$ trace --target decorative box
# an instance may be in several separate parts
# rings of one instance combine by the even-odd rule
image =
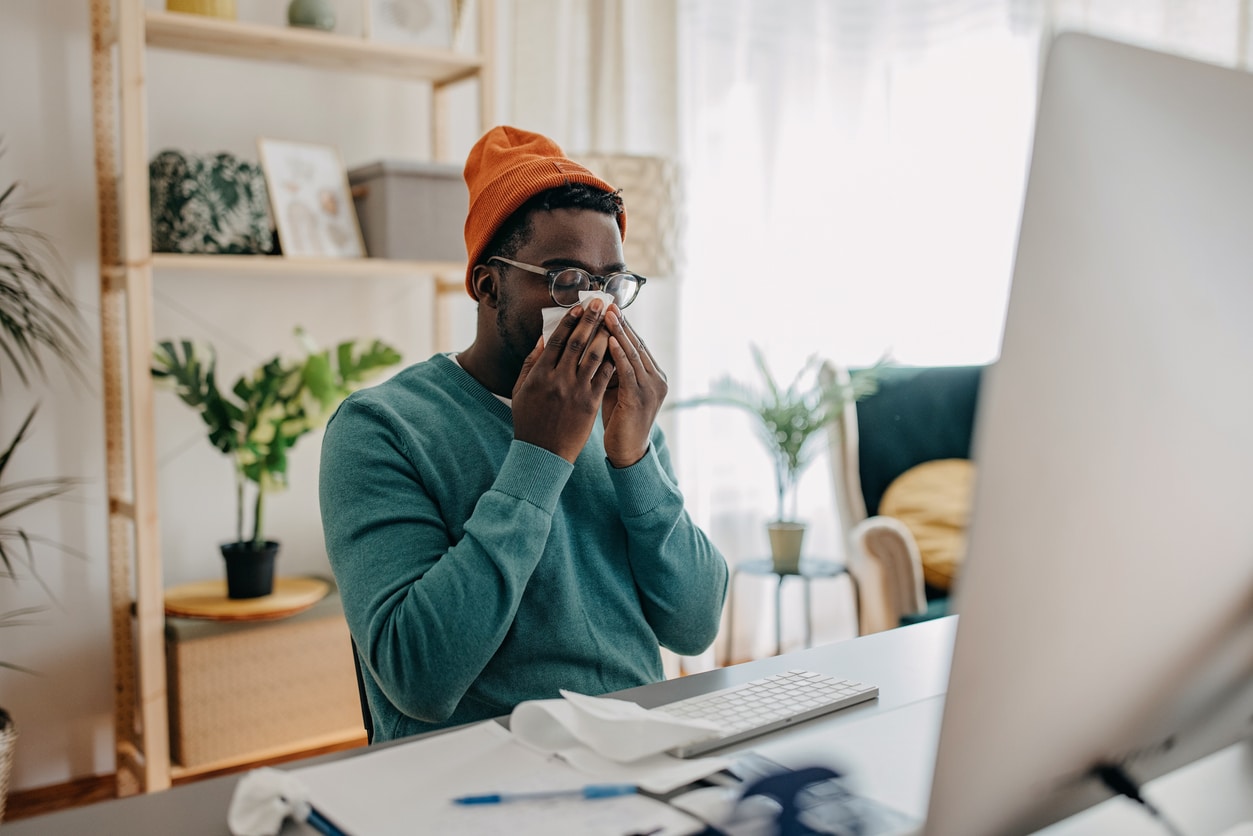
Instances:
[[[348,173],[368,256],[394,259],[464,262],[466,255],[464,240],[464,226],[468,209],[468,192],[458,165],[393,160],[385,160],[352,169]]]
[[[230,153],[190,154],[167,149],[154,157],[149,166],[152,242],[153,252],[244,254],[265,254],[275,251],[275,238],[264,175],[259,165],[240,159]]]

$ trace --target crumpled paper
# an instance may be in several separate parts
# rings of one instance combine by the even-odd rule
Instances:
[[[665,793],[722,769],[730,762],[728,758],[681,759],[668,754],[668,750],[708,737],[718,731],[718,725],[702,720],[681,719],[659,712],[652,712],[634,703],[617,699],[589,696],[562,690],[562,699],[528,701],[517,706],[511,714],[510,730],[519,742],[545,754],[558,756],[583,773],[608,781],[635,784],[651,792]]]
[[[233,836],[274,836],[281,830],[284,819],[290,816],[293,820],[302,821],[308,818],[310,808],[308,790],[302,782],[287,772],[268,767],[262,767],[246,773],[237,784],[228,811],[228,827]]]

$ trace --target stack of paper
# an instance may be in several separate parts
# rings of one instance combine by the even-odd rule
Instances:
[[[711,727],[701,722],[680,721],[627,702],[563,692],[564,699],[522,703],[511,716],[512,734],[495,722],[486,722],[325,764],[291,770],[309,789],[308,798],[319,810],[350,833],[389,836],[419,832],[472,834],[566,834],[618,836],[640,833],[675,836],[700,832],[703,824],[680,811],[642,794],[600,799],[562,798],[467,806],[452,803],[454,798],[472,795],[579,789],[589,783],[629,783],[654,792],[667,792],[724,768],[726,758],[683,760],[664,754],[665,750],[708,734]]]

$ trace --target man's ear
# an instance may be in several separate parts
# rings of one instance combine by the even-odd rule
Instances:
[[[498,293],[497,273],[490,267],[484,264],[480,264],[475,266],[471,276],[471,282],[476,297],[480,303],[492,308],[497,307]]]

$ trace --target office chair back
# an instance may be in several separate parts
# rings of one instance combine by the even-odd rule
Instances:
[[[363,726],[367,736],[367,743],[373,743],[374,728],[366,691],[362,667],[355,641],[351,641],[352,653],[353,658],[363,722]]]

